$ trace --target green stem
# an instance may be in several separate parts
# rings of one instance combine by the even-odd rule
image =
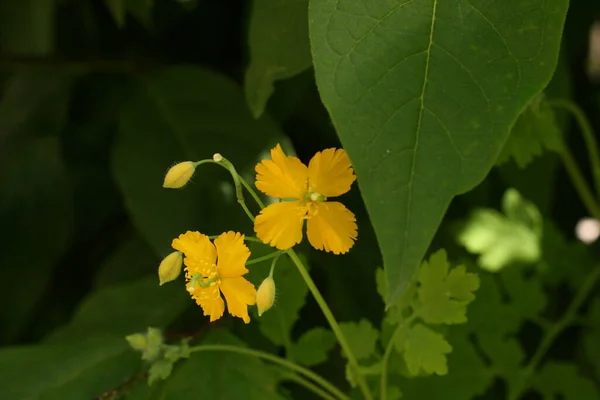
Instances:
[[[560,153],[561,159],[581,200],[586,208],[588,213],[595,218],[600,220],[600,208],[591,190],[585,180],[570,151],[567,146],[565,146]]]
[[[288,249],[287,253],[296,266],[301,275],[318,304],[331,327],[347,358],[351,368],[355,375],[359,387],[365,399],[370,400],[374,399],[361,371],[357,360],[351,348],[338,323],[314,282],[302,262],[293,249]]]
[[[246,262],[246,265],[250,265],[254,264],[271,259],[271,258],[278,257],[284,252],[280,251],[277,251],[267,255],[250,260]]]
[[[596,198],[600,197],[600,155],[598,149],[598,145],[595,139],[593,128],[583,112],[576,104],[570,101],[562,99],[548,101],[552,107],[564,109],[574,117],[578,124],[582,133],[585,142],[594,179],[594,184],[596,191]]]
[[[260,208],[263,209],[266,207],[260,198],[250,185],[240,176],[239,177],[240,181],[244,188],[248,191],[255,201]]]
[[[336,387],[324,378],[308,369],[280,357],[261,351],[236,346],[224,345],[201,345],[190,348],[190,352],[215,351],[231,352],[263,359],[287,368],[317,383],[336,397],[341,400],[348,400],[348,397]]]
[[[524,370],[524,373],[519,385],[512,393],[510,399],[514,400],[518,399],[520,395],[525,388],[528,380],[535,370],[542,359],[546,354],[549,348],[559,335],[577,319],[577,313],[579,309],[583,304],[596,284],[600,277],[600,267],[596,266],[589,274],[586,278],[583,284],[579,289],[576,295],[561,318],[553,324],[550,327],[546,332],[539,346]]]
[[[382,366],[380,380],[380,400],[387,400],[387,386],[388,371],[387,371],[389,359],[391,355],[393,350],[396,337],[401,331],[403,327],[408,326],[417,318],[417,314],[413,313],[411,316],[406,319],[396,327],[386,347],[382,360]]]
[[[284,377],[284,380],[292,381],[297,383],[305,387],[317,395],[324,399],[329,400],[335,400],[336,398],[330,394],[308,380],[298,375],[294,374],[289,374]]]

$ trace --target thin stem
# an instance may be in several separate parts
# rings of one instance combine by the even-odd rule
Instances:
[[[387,371],[389,359],[391,355],[394,348],[394,344],[396,337],[401,331],[403,327],[408,326],[417,318],[417,313],[414,313],[397,326],[392,335],[386,347],[382,360],[382,366],[380,380],[380,400],[387,400],[387,386],[388,371]]]
[[[577,313],[579,309],[583,304],[596,284],[600,276],[600,267],[597,266],[591,271],[561,318],[553,324],[550,327],[546,332],[539,346],[524,370],[523,378],[520,382],[520,385],[513,392],[510,398],[516,400],[526,387],[527,380],[534,372],[540,362],[545,355],[552,344],[561,333],[577,319]]]
[[[294,374],[290,374],[286,376],[283,379],[295,382],[303,386],[322,398],[328,400],[335,400],[336,398],[330,394],[308,380],[298,375]]]
[[[577,165],[568,147],[565,146],[560,153],[561,159],[581,200],[586,208],[588,213],[596,219],[600,219],[600,207]]]
[[[246,204],[243,195],[242,184],[242,180],[243,180],[231,162],[217,153],[213,157],[216,163],[229,171],[233,179],[235,188],[237,202],[240,204],[246,214],[253,223],[255,219],[253,213],[251,213]]]
[[[241,183],[244,187],[250,194],[261,209],[265,208],[264,204],[260,198],[250,185],[249,186],[248,182],[243,179],[243,177],[239,176],[240,181]]]
[[[314,282],[302,262],[293,249],[288,249],[287,253],[296,266],[301,275],[318,304],[331,327],[347,358],[351,368],[356,378],[359,387],[365,399],[372,400],[373,396],[359,367],[358,362],[351,348],[338,323]]]
[[[594,184],[596,191],[596,198],[600,197],[600,155],[598,150],[598,146],[592,126],[580,108],[576,104],[571,101],[562,99],[548,101],[550,105],[556,108],[562,108],[571,114],[577,122],[584,138],[594,179]]]
[[[277,251],[267,255],[250,260],[246,262],[246,265],[250,265],[254,264],[271,259],[272,258],[278,258],[282,253],[282,251]],[[273,270],[273,266],[272,264],[271,271]]]
[[[235,346],[225,345],[198,345],[190,348],[190,352],[217,351],[231,352],[263,359],[287,368],[317,383],[322,387],[341,400],[350,400],[347,396],[336,387],[324,378],[308,369],[280,357],[264,352],[252,349]]]

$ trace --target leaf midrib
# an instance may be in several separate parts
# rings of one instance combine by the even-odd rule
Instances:
[[[415,143],[412,154],[412,160],[408,185],[408,196],[406,210],[406,221],[404,233],[404,238],[402,252],[402,260],[404,257],[407,247],[410,222],[411,217],[409,212],[412,204],[412,194],[416,164],[417,155],[419,144],[422,122],[425,106],[425,94],[428,82],[428,78],[431,54],[435,26],[437,6],[438,0],[434,0],[431,21],[428,45],[426,51],[426,61],[422,88],[420,95],[420,105],[417,123],[416,136]],[[401,279],[399,276],[397,282]]]

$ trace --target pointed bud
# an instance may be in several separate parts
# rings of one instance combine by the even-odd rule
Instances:
[[[126,336],[125,340],[126,339],[130,345],[134,350],[143,351],[145,350],[148,344],[148,339],[147,341],[146,335],[137,333],[138,334],[133,334]]]
[[[190,161],[186,161],[177,164],[170,168],[165,177],[163,185],[164,188],[168,188],[177,189],[182,187],[190,180],[193,175],[195,171],[195,167],[194,163]]]
[[[179,275],[182,269],[183,257],[181,252],[175,251],[163,259],[158,268],[159,282],[160,285],[175,280]]]
[[[257,291],[256,296],[256,303],[258,310],[258,315],[260,316],[266,311],[270,309],[274,303],[276,292],[276,288],[275,283],[271,276],[269,276],[262,282]]]

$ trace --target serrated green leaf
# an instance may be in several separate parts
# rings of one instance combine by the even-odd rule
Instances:
[[[459,266],[451,269],[447,259],[446,251],[442,249],[433,254],[428,261],[424,261],[418,273],[418,281],[420,285],[418,289],[418,305],[414,311],[426,322],[436,324],[455,324],[467,322],[466,313],[467,304],[475,298],[473,292],[479,288],[479,279],[475,274],[466,272],[465,266]]]
[[[515,121],[528,102],[549,82],[555,67],[568,1],[560,0],[548,5],[545,0],[489,2],[479,0],[451,2],[433,0],[397,1],[381,0],[310,0],[309,25],[315,74],[321,97],[331,116],[342,143],[347,150],[356,170],[363,197],[377,235],[390,287],[388,305],[407,289],[433,237],[452,198],[478,184],[492,167]]]
[[[113,19],[119,28],[121,28],[125,25],[126,7],[126,0],[104,0],[107,8],[110,12]]]
[[[487,355],[493,366],[493,370],[497,375],[501,377],[506,381],[508,388],[508,392],[512,394],[515,389],[519,386],[523,378],[522,363],[525,359],[525,355],[521,346],[517,340],[513,338],[504,338],[498,335],[478,335],[478,342],[483,352]]]
[[[320,327],[316,327],[304,333],[292,347],[291,352],[288,357],[298,363],[308,366],[313,366],[325,362],[328,357],[328,353],[336,344],[336,340],[335,336],[330,330]]]
[[[417,375],[422,371],[428,374],[444,375],[448,373],[446,354],[451,352],[452,348],[442,335],[421,324],[417,323],[412,327],[404,345],[404,358],[409,371],[413,375]]]
[[[277,392],[277,375],[260,360],[250,356],[227,352],[195,352],[173,372],[160,391],[161,398],[172,400],[186,400],[190,398],[190,393],[202,394],[208,398],[262,400],[281,400],[285,398]],[[224,344],[245,347],[244,342],[225,331],[213,331],[200,344]]]
[[[548,103],[543,93],[534,98],[524,111],[521,114],[514,125],[501,153],[496,163],[499,165],[508,161],[512,158],[520,168],[524,168],[536,157],[541,155],[545,149],[550,151],[559,152],[563,147],[562,134],[556,120],[554,112]]]
[[[173,68],[147,77],[131,86],[131,92],[121,113],[119,134],[114,147],[112,168],[133,221],[143,236],[162,258],[169,254],[172,239],[187,230],[199,231],[209,234],[235,229],[242,232],[252,232],[252,227],[234,198],[231,176],[225,170],[215,165],[202,165],[196,172],[191,183],[181,190],[162,189],[162,181],[168,168],[178,161],[206,159],[219,152],[234,164],[239,173],[244,173],[255,165],[261,152],[269,148],[279,138],[280,130],[267,116],[255,121],[249,113],[239,86],[225,76],[199,68]]]
[[[547,304],[547,298],[539,278],[535,276],[532,278],[525,278],[523,270],[515,268],[516,269],[507,269],[501,273],[501,280],[512,303],[519,306],[515,307],[518,313],[524,318],[529,318],[536,317],[542,314]]]
[[[576,365],[570,363],[551,361],[544,365],[540,371],[534,376],[533,385],[536,390],[544,396],[544,399],[554,399],[558,396],[563,396],[562,398],[570,400],[584,400],[600,398],[600,393],[595,387],[594,382],[584,377],[580,374]]]
[[[359,360],[368,358],[375,353],[376,345],[379,338],[379,332],[368,320],[363,319],[358,322],[344,322],[340,323],[340,328],[347,340],[349,345],[357,359]]]
[[[478,262],[481,267],[490,271],[498,271],[513,263],[535,263],[541,258],[542,217],[535,206],[523,198],[513,189],[508,189],[503,198],[503,207],[504,215],[492,209],[478,209],[473,212],[458,235],[457,241],[464,246],[472,253],[480,254]]]
[[[166,379],[170,376],[173,369],[173,362],[164,358],[153,363],[150,368],[148,372],[148,385],[151,385],[157,381]]]
[[[308,19],[308,0],[254,0],[253,4],[249,32],[250,63],[245,75],[245,88],[246,100],[253,116],[258,119],[263,113],[267,103],[274,90],[274,81],[291,78],[312,66],[309,43],[307,17]]]
[[[43,56],[48,55],[53,51],[54,43],[55,15],[55,4],[54,0],[30,0],[26,1],[9,1],[0,3],[0,48],[4,54],[10,55],[33,56]]]

